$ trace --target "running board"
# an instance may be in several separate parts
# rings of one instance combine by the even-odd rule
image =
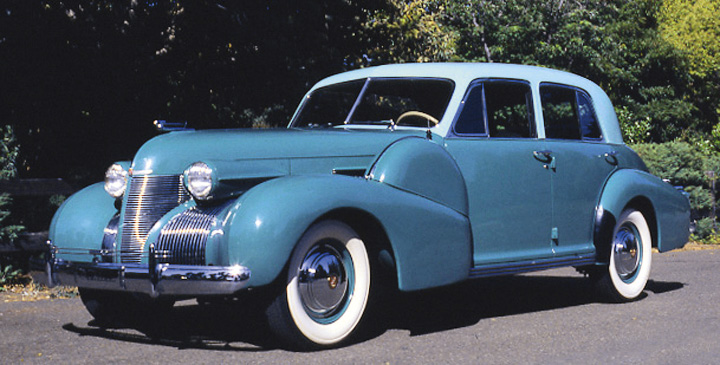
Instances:
[[[522,261],[498,264],[493,264],[480,266],[470,269],[469,278],[478,278],[505,275],[510,275],[543,270],[561,267],[592,265],[596,263],[596,257],[594,253],[591,254],[585,254],[546,259]]]

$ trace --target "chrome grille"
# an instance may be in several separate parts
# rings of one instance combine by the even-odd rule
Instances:
[[[173,176],[143,176],[133,177],[129,180],[128,194],[122,231],[122,241],[121,246],[122,250],[121,263],[136,263],[141,261],[146,239],[151,228],[161,217],[171,210],[189,199],[189,195],[183,187],[181,176],[175,175]]]
[[[223,206],[217,206],[208,208],[198,207],[194,207],[183,212],[174,218],[166,225],[163,228],[157,242],[156,249],[159,256],[158,262],[163,263],[197,265],[205,265],[205,249],[211,226],[212,226],[218,213],[222,210]]]

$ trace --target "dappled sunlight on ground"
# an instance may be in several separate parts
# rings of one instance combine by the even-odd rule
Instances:
[[[681,250],[688,251],[707,250],[720,249],[720,245],[708,244],[702,244],[694,242],[688,242]]]

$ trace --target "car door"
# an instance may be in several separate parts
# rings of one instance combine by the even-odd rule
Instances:
[[[551,172],[553,191],[553,233],[552,248],[555,256],[562,256],[594,252],[593,233],[596,207],[605,182],[617,165],[616,152],[611,145],[603,143],[603,138],[589,94],[581,89],[563,85],[544,83],[540,85],[540,91],[547,150],[555,160],[555,166]]]
[[[482,80],[474,83],[467,92],[450,136],[445,140],[447,149],[455,158],[463,174],[467,187],[469,202],[469,210],[474,246],[474,266],[551,257],[550,236],[552,217],[551,177],[549,168],[550,160],[544,153],[544,142],[538,139],[533,114],[531,87],[527,82],[508,80]]]

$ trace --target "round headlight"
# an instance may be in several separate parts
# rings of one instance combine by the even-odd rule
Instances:
[[[204,200],[208,198],[213,188],[213,178],[212,180],[213,170],[206,163],[200,162],[195,162],[185,172],[185,180],[188,191],[192,194],[195,199]]]
[[[104,188],[112,197],[117,198],[121,197],[124,193],[126,188],[127,178],[127,171],[119,164],[112,164],[107,170],[105,174],[105,184]]]

